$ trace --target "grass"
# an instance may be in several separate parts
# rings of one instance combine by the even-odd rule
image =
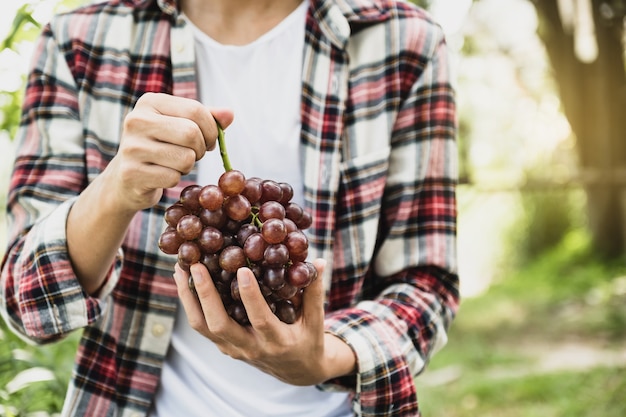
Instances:
[[[452,417],[536,417],[614,417],[626,415],[626,348],[626,267],[623,262],[607,262],[594,257],[584,233],[573,232],[556,248],[491,286],[489,290],[480,296],[463,301],[457,318],[450,332],[449,344],[434,357],[427,372],[417,380],[423,416]]]

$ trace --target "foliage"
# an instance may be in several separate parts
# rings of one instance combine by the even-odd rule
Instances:
[[[584,215],[585,201],[586,203],[584,192],[578,187],[549,188],[545,188],[540,184],[534,185],[530,184],[520,190],[520,203],[522,210],[522,216],[515,224],[510,232],[510,261],[522,265],[557,246],[570,231],[585,225]]]
[[[571,231],[555,248],[537,257],[521,269],[508,271],[508,275],[481,296],[463,301],[459,314],[451,330],[449,344],[432,360],[429,371],[417,379],[424,415],[451,417],[495,416],[500,417],[562,416],[593,417],[597,416],[614,417],[626,415],[626,404],[622,401],[626,386],[626,363],[623,359],[623,348],[626,338],[626,267],[623,261],[607,262],[594,256],[590,236],[581,229]]]
[[[77,345],[77,335],[73,335],[67,339],[57,344],[48,346],[35,346],[25,343],[9,330],[4,322],[0,318],[0,416],[15,417],[26,416],[37,411],[42,416],[52,415],[61,411],[63,401],[71,373],[73,359]]]
[[[22,42],[32,42],[40,30],[41,24],[34,19],[32,15],[33,11],[33,4],[27,3],[18,9],[8,33],[0,46],[0,51],[5,54],[9,53],[8,50],[17,53]],[[24,74],[21,74],[22,84],[11,91],[0,90],[0,130],[8,133],[9,137],[13,137],[19,124],[21,103],[23,98],[23,84],[25,81]]]
[[[609,263],[594,256],[587,235],[581,231],[584,201],[578,188],[555,192],[535,191],[521,193],[523,216],[511,235],[511,249],[507,273],[481,297],[464,300],[458,317],[452,329],[448,346],[434,358],[428,371],[418,379],[420,398],[425,416],[461,417],[478,415],[503,417],[532,416],[624,416],[626,412],[621,396],[626,390],[625,364],[613,368],[600,366],[582,370],[570,369],[548,372],[536,368],[541,349],[555,350],[568,341],[587,343],[608,351],[626,341],[626,288],[625,269],[620,261]],[[0,416],[22,417],[40,410],[46,416],[60,411],[76,348],[78,333],[55,345],[31,346],[10,333],[0,318]],[[23,44],[32,43],[44,19],[35,19],[33,13],[41,1],[28,0],[17,12],[10,30],[0,46],[0,54],[21,54]],[[505,110],[504,102],[520,102],[507,95],[500,102],[492,96],[484,102],[492,102],[490,122],[507,133],[506,140],[497,140],[497,146],[507,146],[502,154],[514,156],[531,154],[517,135],[532,136],[516,121],[494,110]],[[0,134],[13,137],[19,122],[24,77],[22,84],[14,89],[0,91]],[[530,97],[538,91],[545,100],[546,83],[527,84],[528,63],[538,60],[519,55],[518,80]],[[488,33],[485,38],[465,38],[464,55],[479,55],[477,61],[494,52],[479,50],[492,36]],[[461,129],[470,131],[476,122],[485,119],[476,113],[462,117]],[[86,0],[56,0],[57,7],[74,7]],[[501,91],[501,84],[494,84],[470,96],[484,99],[484,91]],[[436,375],[448,375],[447,382],[432,383]],[[465,176],[472,176],[472,160],[467,162]],[[497,136],[483,130],[476,133],[477,137]],[[515,48],[498,46],[498,50],[513,53]],[[521,125],[531,126],[535,120],[522,119]],[[427,7],[432,0],[413,0]],[[484,78],[498,81],[491,71]],[[536,114],[546,114],[540,105]],[[469,143],[463,153],[470,154]],[[537,170],[548,172],[545,166]]]
[[[16,11],[8,31],[0,41],[0,60],[17,65],[21,62],[29,60],[30,47],[40,32],[42,26],[49,16],[44,13],[38,13],[45,5],[42,0],[24,0],[17,3],[23,4]],[[0,135],[6,135],[10,138],[14,137],[20,121],[21,104],[23,100],[23,93],[26,80],[24,72],[17,75],[21,81],[8,88],[0,89]],[[52,0],[52,7],[51,11],[63,11],[84,4],[88,0]],[[10,68],[13,77],[16,68]]]

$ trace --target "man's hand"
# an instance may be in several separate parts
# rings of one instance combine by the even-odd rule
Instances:
[[[210,110],[194,100],[163,94],[148,93],[141,97],[126,118],[118,152],[106,168],[81,194],[70,210],[67,225],[68,249],[77,276],[86,293],[97,294],[102,285],[125,235],[130,222],[137,211],[151,207],[159,201],[164,189],[177,185],[183,175],[189,173],[197,161],[210,149],[214,147],[217,134],[216,119],[224,128],[232,122],[233,114],[228,110]]]
[[[229,110],[208,109],[197,101],[165,94],[147,93],[138,100],[135,107],[127,116],[124,122],[124,128],[118,152],[103,174],[112,188],[109,198],[115,199],[118,210],[126,209],[133,212],[150,207],[158,202],[164,189],[177,185],[182,175],[188,174],[194,166],[195,162],[202,158],[206,151],[214,148],[218,134],[216,120],[225,128],[232,122],[233,114]]]
[[[192,294],[188,285],[189,274],[176,265],[175,278],[180,298],[188,318],[191,327],[213,341],[222,352],[236,359],[242,360],[287,383],[294,385],[316,385],[329,379],[354,372],[356,365],[356,358],[351,348],[340,339],[324,332],[324,291],[322,279],[318,279],[305,289],[300,317],[292,325],[281,322],[272,312],[263,297],[253,273],[247,268],[241,268],[237,273],[240,294],[250,322],[250,326],[241,326],[228,315],[206,268],[201,264],[195,264],[190,267],[197,295]],[[323,276],[324,261],[318,259],[314,263],[318,271],[318,277]]]

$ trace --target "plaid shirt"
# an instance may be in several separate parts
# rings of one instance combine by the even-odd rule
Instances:
[[[351,344],[358,358],[358,375],[330,381],[319,388],[352,390],[355,416],[419,416],[414,377],[422,371],[431,355],[446,342],[446,332],[458,307],[455,242],[456,224],[455,181],[456,177],[455,108],[442,32],[424,12],[409,3],[387,0],[312,0],[307,18],[303,70],[301,143],[306,207],[315,218],[310,233],[310,256],[327,258],[327,329]],[[192,33],[178,12],[175,0],[113,0],[54,17],[37,43],[27,88],[8,205],[10,242],[2,265],[0,304],[4,318],[15,331],[38,344],[54,341],[77,329],[84,329],[63,415],[90,416],[144,416],[151,405],[168,346],[177,306],[177,293],[172,277],[174,258],[157,250],[165,208],[175,201],[181,189],[197,179],[194,171],[175,188],[167,190],[158,205],[136,214],[100,297],[90,297],[79,286],[68,255],[65,225],[68,212],[80,192],[106,167],[117,151],[123,119],[144,92],[163,92],[191,98],[197,97]]]

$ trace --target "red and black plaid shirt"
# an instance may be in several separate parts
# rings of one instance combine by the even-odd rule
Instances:
[[[446,342],[446,332],[458,307],[458,281],[456,273],[456,181],[455,104],[449,78],[446,46],[441,30],[424,12],[409,3],[386,0],[311,0],[306,25],[303,74],[301,141],[305,204],[315,220],[310,231],[310,256],[327,258],[328,313],[325,327],[351,345],[358,357],[358,375],[326,383],[320,389],[351,389],[356,416],[419,416],[414,380],[432,354]],[[68,255],[65,222],[70,208],[81,191],[105,168],[117,151],[123,120],[143,92],[161,92],[196,98],[195,64],[192,35],[173,0],[114,0],[55,17],[41,34],[29,76],[8,203],[9,243],[2,265],[0,311],[15,331],[38,343],[52,342],[75,330],[84,329],[63,415],[82,416],[144,416],[150,407],[167,350],[178,303],[172,275],[174,259],[159,252],[156,242],[163,228],[163,210],[175,201],[182,187],[196,181],[194,172],[177,187],[166,191],[158,205],[136,214],[100,297],[89,297],[78,283]]]

